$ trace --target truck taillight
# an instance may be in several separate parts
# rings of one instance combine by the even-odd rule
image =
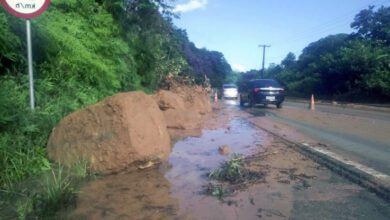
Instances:
[[[252,90],[256,93],[260,93],[261,89],[260,91],[260,88],[254,88],[254,90]]]

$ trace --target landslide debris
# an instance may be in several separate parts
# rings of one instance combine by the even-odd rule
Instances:
[[[185,100],[177,94],[171,91],[163,90],[159,90],[153,97],[158,104],[160,109],[163,113],[167,124],[167,128],[172,129],[200,129],[202,126],[202,120],[201,116],[196,109],[191,108],[185,104]]]
[[[65,117],[53,130],[48,142],[47,150],[50,159],[61,163],[67,166],[71,166],[81,160],[87,161],[92,172],[103,174],[115,173],[132,166],[136,161],[148,161],[163,160],[167,159],[170,152],[170,137],[166,128],[166,123],[163,115],[153,98],[142,92],[131,92],[127,93],[120,93],[107,98],[96,104],[75,112]]]
[[[189,136],[193,133],[185,132],[191,130],[201,131],[206,115],[212,111],[209,97],[207,93],[202,87],[194,86],[175,86],[171,91],[161,90],[153,95],[147,95],[142,92],[136,92],[120,93],[107,98],[100,102],[66,116],[53,130],[48,142],[47,150],[49,158],[66,166],[71,166],[83,160],[88,163],[90,171],[94,173],[105,174],[115,173],[127,169],[140,169],[145,164],[156,164],[167,159],[171,149],[171,140],[185,136]],[[177,131],[183,131],[179,135]]]
[[[199,130],[203,127],[203,123],[207,114],[213,111],[212,110],[209,96],[206,90],[199,86],[179,86],[176,84],[170,87],[171,91],[163,90],[158,91],[153,97],[158,104],[161,111],[163,111],[167,127],[172,139],[176,139],[185,136],[189,136],[188,130],[194,131]],[[191,132],[196,135],[200,132]]]

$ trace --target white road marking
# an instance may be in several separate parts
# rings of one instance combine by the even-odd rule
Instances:
[[[386,182],[390,182],[390,176],[374,169],[358,163],[353,161],[344,159],[344,158],[337,154],[332,152],[325,149],[324,149],[313,147],[306,143],[303,143],[303,145],[312,149],[313,150],[326,155],[336,160],[341,161],[346,164],[350,165],[357,169],[370,175],[374,176],[374,177]]]

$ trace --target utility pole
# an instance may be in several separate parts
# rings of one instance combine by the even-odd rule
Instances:
[[[262,67],[261,74],[261,78],[264,78],[265,64],[265,51],[267,47],[271,47],[271,45],[258,45],[259,47],[263,47],[263,54]]]

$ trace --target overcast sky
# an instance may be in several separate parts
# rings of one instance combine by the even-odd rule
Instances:
[[[174,11],[180,14],[180,18],[173,22],[179,27],[187,30],[190,39],[200,48],[205,47],[210,50],[216,50],[222,52],[234,69],[239,70],[260,69],[262,60],[262,49],[257,46],[263,44],[271,45],[266,52],[266,67],[271,63],[279,63],[285,57],[288,52],[293,52],[298,56],[304,47],[310,43],[331,34],[344,33],[351,33],[350,24],[355,16],[360,10],[365,9],[370,5],[381,5],[390,6],[390,0],[177,0],[174,4]]]

